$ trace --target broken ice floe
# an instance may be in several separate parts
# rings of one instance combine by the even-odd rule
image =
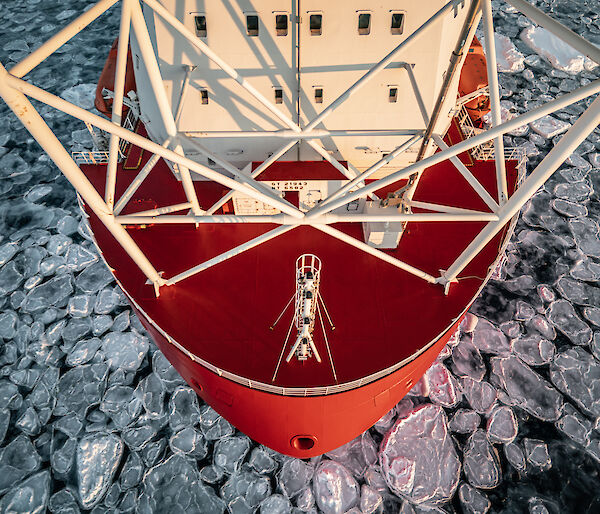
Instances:
[[[572,74],[576,74],[586,70],[591,70],[596,66],[590,59],[577,52],[576,50],[543,27],[530,26],[526,28],[521,32],[520,37],[528,46],[538,54],[547,59],[554,68]]]
[[[380,458],[381,466],[386,481],[391,490],[417,504],[425,502],[434,503],[442,503],[452,497],[458,485],[458,480],[461,467],[453,442],[447,431],[447,419],[442,407],[431,405],[422,405],[398,420],[382,442]]]

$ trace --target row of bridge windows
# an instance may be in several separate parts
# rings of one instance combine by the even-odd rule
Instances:
[[[391,103],[396,103],[398,98],[398,87],[388,87],[388,101]],[[283,104],[283,88],[274,88],[274,100],[276,104]],[[314,88],[314,99],[315,103],[323,103],[323,88]],[[209,103],[209,97],[208,90],[201,90],[201,103],[205,105]]]
[[[391,35],[399,35],[403,33],[405,14],[400,12],[390,14],[391,18],[389,23]],[[371,31],[371,13],[358,13],[357,20],[357,31],[359,35],[369,35]],[[276,36],[288,36],[288,23],[290,16],[286,14],[276,14],[274,20]],[[255,14],[248,14],[246,17],[246,27],[247,35],[251,37],[255,37],[259,36],[260,28],[259,16]],[[309,26],[311,35],[316,36],[322,35],[323,31],[323,14],[309,14]],[[194,17],[195,23],[196,35],[199,37],[207,37],[207,19],[205,15],[197,15]]]

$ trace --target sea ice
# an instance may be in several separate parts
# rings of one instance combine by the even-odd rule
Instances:
[[[308,512],[312,510],[314,513],[314,507],[315,503],[314,494],[311,487],[305,487],[299,494],[296,500],[296,504],[299,510],[303,512]]]
[[[545,380],[514,355],[505,358],[496,357],[491,360],[493,374],[510,397],[517,405],[539,419],[547,421],[554,421],[558,419],[562,411],[563,401],[562,395],[557,391]]]
[[[169,399],[168,406],[169,424],[171,429],[175,431],[185,427],[193,426],[199,423],[201,419],[200,409],[198,403],[198,398],[194,391],[189,386],[179,386],[174,390]]]
[[[291,514],[292,506],[288,499],[283,496],[278,494],[274,494],[265,499],[260,505],[260,514]]]
[[[373,514],[377,513],[379,514],[383,512],[383,499],[381,495],[377,490],[372,488],[367,485],[363,484],[361,487],[360,502],[360,512],[366,514]]]
[[[526,469],[526,461],[524,453],[520,446],[516,442],[511,442],[511,443],[504,445],[504,453],[506,457],[508,462],[516,469],[521,472]]]
[[[97,338],[90,339],[79,341],[75,344],[67,356],[65,362],[68,366],[72,367],[88,363],[95,355],[102,344],[101,340]]]
[[[173,455],[150,469],[145,475],[143,481],[144,491],[140,498],[140,504],[137,511],[143,514],[150,514],[156,512],[195,512],[205,514],[222,514],[226,507],[225,502],[217,496],[212,488],[201,483],[195,466],[181,456]]]
[[[462,338],[459,344],[452,349],[452,369],[458,376],[469,377],[478,381],[484,377],[486,370],[483,359],[478,349],[466,338]]]
[[[75,282],[77,287],[85,293],[92,294],[97,292],[113,282],[113,277],[103,262],[99,261],[94,264],[87,266],[77,277]]]
[[[569,227],[578,247],[586,256],[600,258],[600,231],[597,222],[589,218],[578,218],[569,220]]]
[[[24,311],[33,313],[46,309],[50,306],[58,304],[72,294],[73,288],[70,277],[65,275],[54,278],[42,284],[35,287],[27,294],[22,307]],[[4,269],[8,267],[7,265]]]
[[[150,373],[141,383],[143,396],[142,397],[142,402],[147,416],[151,419],[161,419],[165,413],[165,391],[162,382],[154,373]]]
[[[524,438],[523,442],[525,450],[525,454],[528,462],[540,469],[544,470],[549,469],[552,465],[547,446],[543,441],[536,439]]]
[[[250,446],[249,439],[245,436],[235,436],[219,440],[215,445],[213,456],[214,465],[218,466],[224,469],[226,473],[231,474],[236,473],[239,469],[241,464],[249,450]]]
[[[588,325],[579,318],[571,303],[565,300],[557,300],[550,305],[547,311],[546,316],[550,322],[572,342],[577,345],[588,345],[592,337],[592,332]]]
[[[248,463],[254,470],[260,474],[269,474],[273,472],[277,469],[277,463],[272,455],[272,451],[269,451],[266,447],[258,446],[252,450]]]
[[[68,248],[65,255],[65,261],[68,269],[74,272],[78,272],[81,271],[98,260],[97,254],[91,252],[85,248],[77,244],[71,244]]]
[[[589,284],[564,276],[557,281],[556,287],[560,294],[567,300],[578,305],[591,306],[595,306],[600,305],[600,288],[598,288]]]
[[[490,441],[496,443],[511,443],[515,438],[518,431],[518,425],[516,417],[512,409],[508,406],[500,406],[493,410],[487,422],[487,436]]]
[[[481,414],[486,414],[490,412],[496,401],[497,395],[497,391],[489,382],[483,381],[477,381],[467,377],[463,379],[463,392],[471,407],[477,412]]]
[[[278,483],[281,490],[286,497],[293,498],[304,490],[309,484],[314,472],[314,468],[309,464],[299,459],[290,458],[285,460],[281,469],[278,475]]]
[[[523,54],[517,50],[517,49],[510,39],[511,38],[495,32],[494,36],[496,49],[498,71],[505,73],[518,73],[524,70],[525,67]]]
[[[426,502],[431,504],[442,503],[452,497],[458,485],[461,466],[452,439],[448,433],[446,416],[441,406],[423,404],[399,418],[394,426],[385,437],[381,444],[380,463],[385,480],[392,491],[418,504]]]
[[[187,427],[172,435],[169,441],[169,446],[173,451],[175,453],[179,453],[183,455],[187,455],[195,459],[201,460],[207,455],[208,449],[205,441],[201,433],[196,430],[192,427]]]
[[[526,28],[521,32],[520,37],[528,46],[538,54],[548,60],[553,67],[559,70],[572,74],[576,74],[581,72],[585,69],[586,63],[586,57],[579,53],[572,47],[544,28],[535,26],[531,26]]]
[[[43,514],[46,510],[49,497],[50,487],[50,473],[47,469],[30,477],[6,494],[0,501],[0,512],[13,514]]]
[[[14,291],[23,283],[24,279],[23,275],[18,271],[14,262],[10,262],[1,268],[0,269],[0,296],[5,296]]]
[[[121,439],[112,434],[97,433],[86,437],[80,441],[77,450],[77,466],[78,488],[81,504],[85,509],[89,509],[101,501],[111,484],[123,453],[123,444]]]
[[[313,478],[313,489],[316,502],[321,511],[325,514],[338,514],[346,512],[359,503],[359,487],[352,475],[346,468],[337,462],[325,459],[318,465]]]
[[[149,347],[148,339],[144,336],[131,332],[125,333],[111,332],[102,338],[102,350],[106,357],[106,361],[111,369],[122,369],[125,371],[136,371],[139,367],[147,352]]]
[[[0,495],[5,493],[26,476],[40,468],[41,458],[32,444],[28,436],[21,434],[16,437],[9,443],[4,448],[0,449]]]
[[[479,317],[479,320],[473,332],[472,341],[474,346],[481,352],[489,354],[502,355],[510,353],[510,345],[505,335],[494,325],[487,320]]]
[[[490,500],[481,492],[467,483],[462,483],[458,490],[459,498],[465,514],[486,514],[489,510],[491,506]]]
[[[473,410],[465,409],[458,409],[450,420],[449,425],[449,429],[453,432],[463,434],[469,434],[474,432],[479,426],[481,422],[481,418],[479,414]]]
[[[231,476],[221,489],[221,495],[227,504],[230,512],[250,513],[255,512],[259,505],[271,495],[271,486],[268,478],[257,474],[251,471],[241,471]]]
[[[495,449],[488,440],[483,430],[478,430],[470,436],[464,452],[463,464],[465,475],[470,484],[477,488],[486,489],[491,489],[497,486],[501,478],[501,472],[499,458]]]
[[[437,361],[427,370],[424,377],[427,388],[429,392],[429,397],[432,402],[439,404],[445,407],[454,407],[459,401],[461,396],[457,386],[456,380],[441,362]]]
[[[531,366],[538,366],[547,364],[553,359],[555,352],[555,345],[551,342],[539,335],[532,335],[519,337],[511,342],[512,352],[527,364]]]
[[[546,139],[550,139],[565,132],[570,128],[571,124],[565,121],[556,118],[550,115],[547,115],[539,119],[530,123],[529,125],[533,131]]]
[[[571,347],[557,354],[550,366],[550,378],[554,385],[565,394],[587,413],[596,417],[600,416],[600,363],[581,347]]]
[[[589,445],[591,431],[593,427],[591,422],[583,416],[573,407],[569,404],[565,404],[563,415],[555,424],[556,427],[568,437],[574,441],[584,446]]]
[[[326,453],[327,456],[341,464],[353,474],[357,478],[361,478],[368,467],[377,461],[377,448],[370,435],[369,432],[365,432],[353,440],[332,451]]]
[[[60,96],[64,99],[86,110],[90,110],[94,109],[94,102],[96,91],[96,85],[91,83],[86,84],[80,84],[72,87],[62,92]]]

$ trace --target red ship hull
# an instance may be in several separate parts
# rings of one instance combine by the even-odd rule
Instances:
[[[90,209],[86,209],[98,247],[144,324],[163,353],[203,399],[239,429],[257,441],[280,452],[302,458],[318,455],[344,444],[372,425],[408,392],[436,358],[491,273],[510,234],[508,229],[497,235],[469,265],[446,297],[440,285],[432,284],[309,227],[301,227],[168,287],[162,287],[158,298],[139,269]],[[275,381],[272,374],[287,330],[283,322],[273,331],[268,330],[293,289],[293,264],[297,256],[308,251],[317,254],[324,261],[322,291],[336,325],[330,346],[337,369],[337,378],[326,361],[284,362]],[[197,227],[189,224],[128,227],[129,234],[167,279],[271,229],[269,224],[202,224]],[[436,275],[442,263],[451,263],[486,222],[452,223],[413,223],[396,250],[385,251]],[[424,172],[415,200],[487,210],[450,162],[443,162]],[[185,201],[180,185],[161,159],[122,214]],[[150,156],[133,147],[120,167],[117,195],[121,195]],[[493,161],[475,161],[467,154],[460,157],[493,196],[496,182]],[[194,182],[201,205],[210,205],[227,191],[210,181]],[[275,166],[271,173],[329,173],[320,162]],[[81,168],[98,191],[104,191],[106,165],[85,165]],[[339,223],[335,227],[361,240],[360,225]],[[516,161],[508,161],[509,188],[513,191],[517,178]],[[322,334],[316,333],[315,341],[321,355],[326,355]],[[461,138],[460,132],[454,124],[446,138]]]

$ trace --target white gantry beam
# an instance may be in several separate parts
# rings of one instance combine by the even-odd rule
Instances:
[[[119,1],[120,0],[101,0],[74,20],[31,53],[10,69],[10,74],[21,78],[28,73],[63,45]]]
[[[495,41],[491,0],[482,0],[483,22],[485,37],[484,42],[486,54],[487,66],[487,72],[489,88],[492,127],[499,126],[502,122],[501,115],[500,96],[497,66]],[[496,171],[498,196],[498,204],[503,205],[506,201],[508,196],[503,137],[501,135],[494,138],[494,155]]]
[[[156,289],[165,283],[157,271],[124,228],[115,219],[109,212],[108,206],[45,122],[24,94],[11,86],[8,79],[10,77],[4,67],[0,63],[0,95],[19,119],[73,186],[127,253],[154,285]]]
[[[430,156],[384,178],[375,181],[362,188],[341,197],[326,205],[319,205],[308,212],[307,216],[316,216],[335,209],[377,190],[392,184],[426,168],[439,163],[488,141],[536,120],[546,115],[600,92],[600,79],[590,83],[517,117],[507,121],[480,134],[454,145],[448,149]]]
[[[597,97],[590,106],[564,135],[506,203],[498,211],[499,220],[495,222],[490,222],[475,238],[448,269],[437,281],[445,285],[455,280],[458,275],[472,260],[493,238],[513,216],[515,216],[536,191],[540,188],[585,139],[593,131],[600,125],[600,97]]]
[[[267,215],[162,215],[183,209],[190,204],[184,203],[131,214],[118,216],[116,220],[125,225],[170,224],[181,224],[186,223],[203,224],[275,223],[285,225],[306,225],[344,223],[382,222],[467,222],[498,221],[498,214],[474,211],[466,212],[407,213],[371,214],[326,214],[316,219],[300,219],[281,214]]]
[[[111,119],[114,124],[122,126],[122,120],[123,102],[128,55],[131,14],[131,5],[130,0],[122,0],[122,5],[119,36],[117,54],[115,79],[114,80],[114,94]],[[117,165],[119,157],[119,137],[111,133],[109,144],[109,161],[107,167],[107,172],[105,188],[105,200],[111,212],[113,208],[115,199],[115,190],[117,174]]]
[[[253,239],[196,266],[171,278],[166,281],[166,285],[172,285],[178,282],[203,271],[213,266],[273,239],[295,228],[293,225],[283,225],[265,233]]]
[[[386,129],[360,130],[361,129],[339,130],[315,129],[298,132],[282,129],[284,130],[268,131],[257,130],[255,131],[183,131],[184,135],[191,138],[261,138],[302,139],[319,139],[329,137],[346,137],[369,136],[379,137],[384,136],[414,136],[412,135],[423,133],[423,129],[404,129],[392,130]]]
[[[151,41],[141,7],[138,0],[129,0],[131,4],[131,22],[154,95],[159,112],[168,136],[175,138],[177,134],[176,123],[171,109],[158,64]],[[180,173],[182,185],[188,201],[191,203],[194,214],[199,215],[202,211],[199,205],[196,193],[188,167],[178,161],[177,166]],[[177,143],[173,151],[184,157],[182,146]]]
[[[7,83],[19,91],[37,100],[99,128],[109,133],[114,133],[123,139],[152,153],[156,154],[165,159],[184,166],[193,171],[228,188],[236,190],[295,217],[302,217],[304,214],[296,208],[281,201],[276,201],[272,198],[244,184],[238,182],[210,168],[178,154],[146,138],[124,128],[115,125],[110,121],[102,117],[89,112],[18,78],[8,75],[6,79]]]
[[[458,156],[454,156],[449,158],[449,159],[455,167],[493,212],[497,211],[498,205],[488,192],[461,161]],[[449,148],[438,134],[432,134],[432,138],[438,147],[443,151]],[[503,146],[501,151],[504,152]]]

